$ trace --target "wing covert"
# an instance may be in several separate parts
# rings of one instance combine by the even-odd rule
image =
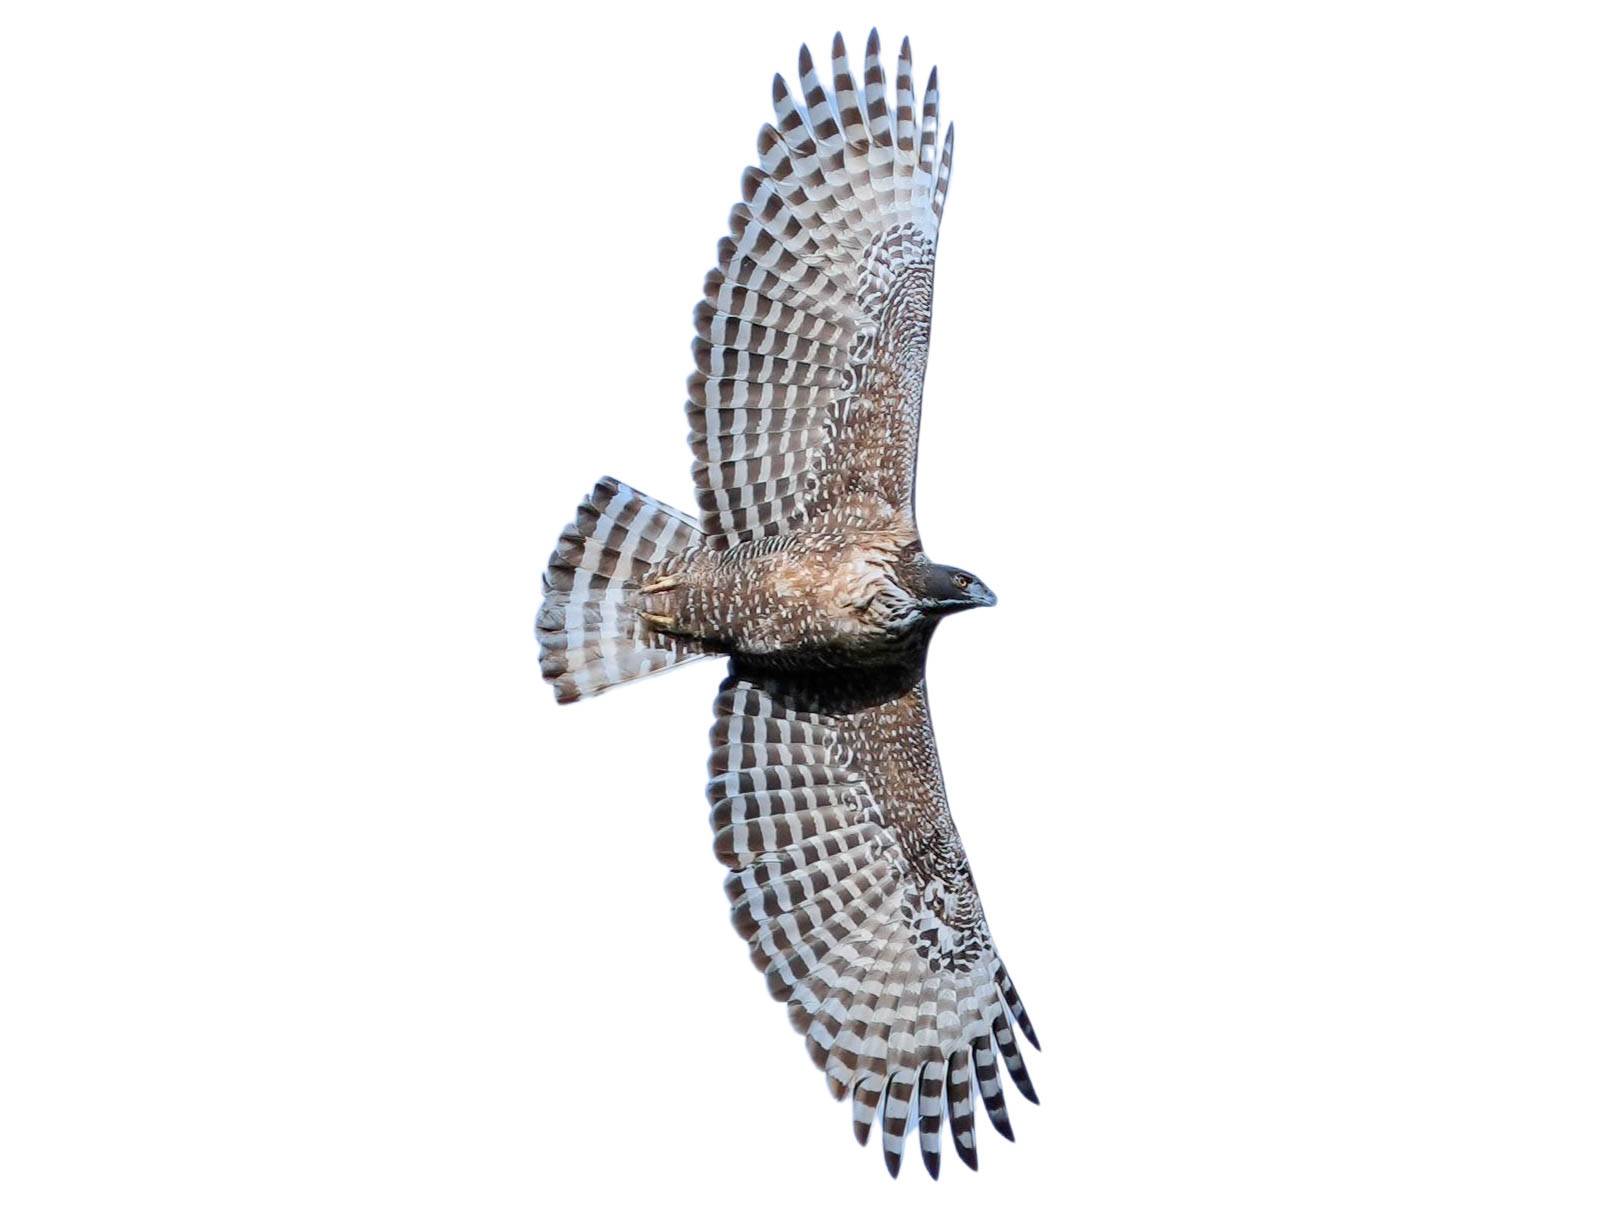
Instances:
[[[791,1020],[837,1098],[851,1095],[856,1139],[866,1143],[872,1124],[881,1117],[885,1161],[896,1173],[914,1115],[926,1167],[937,1176],[942,1128],[947,1121],[959,1156],[975,1168],[974,1090],[996,1129],[1012,1138],[997,1056],[1026,1098],[1036,1100],[1011,1024],[1037,1046],[1034,1031],[990,937],[964,851],[948,811],[920,669],[887,673],[865,671],[808,675],[759,672],[735,662],[717,697],[709,782],[716,855],[731,871],[725,883],[733,918],[774,998],[787,1003]]]
[[[694,315],[696,371],[689,381],[689,417],[698,501],[711,542],[723,547],[796,529],[829,515],[854,524],[910,517],[939,225],[949,182],[954,134],[939,139],[937,77],[931,73],[919,108],[914,88],[909,41],[902,45],[891,113],[876,31],[872,32],[858,83],[839,35],[833,47],[833,88],[823,87],[807,48],[800,51],[801,103],[778,75],[772,89],[777,122],[761,130],[758,166],[743,173],[742,194]]]

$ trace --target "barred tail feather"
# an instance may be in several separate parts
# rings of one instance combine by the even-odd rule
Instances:
[[[576,520],[562,532],[545,574],[545,596],[534,626],[541,646],[540,669],[561,704],[596,695],[611,687],[710,655],[702,643],[657,632],[642,621],[639,587],[646,575],[668,557],[704,544],[698,521],[612,478],[602,478],[580,506]]]

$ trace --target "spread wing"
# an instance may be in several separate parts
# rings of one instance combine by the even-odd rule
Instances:
[[[1038,1047],[1033,1028],[991,940],[968,862],[948,810],[920,667],[895,676],[860,672],[805,675],[758,672],[735,662],[717,697],[709,791],[717,857],[732,870],[726,884],[734,921],[776,999],[788,1002],[791,1019],[837,1098],[852,1095],[855,1136],[863,1144],[881,1110],[884,1155],[891,1173],[897,1172],[914,1112],[926,1168],[937,1177],[943,1120],[963,1161],[976,1168],[975,1087],[995,1128],[1012,1139],[997,1055],[1024,1096],[1036,1100],[1011,1023]]]
[[[931,72],[919,111],[914,90],[909,42],[902,45],[892,112],[874,30],[857,86],[841,36],[834,41],[832,92],[820,83],[807,49],[800,51],[801,105],[778,75],[773,88],[777,122],[760,132],[760,166],[744,172],[742,194],[695,313],[697,372],[689,379],[689,414],[697,496],[710,542],[723,547],[800,528],[830,514],[844,524],[911,518],[917,438],[928,346],[935,250],[950,174],[953,132],[938,143],[938,79]]]

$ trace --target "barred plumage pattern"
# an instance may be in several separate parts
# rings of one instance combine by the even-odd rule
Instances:
[[[971,575],[926,561],[915,525],[913,489],[939,227],[950,178],[953,131],[940,138],[937,75],[917,98],[909,42],[902,45],[891,104],[874,30],[857,80],[841,37],[834,40],[830,89],[822,84],[807,49],[799,53],[800,98],[775,78],[775,124],[766,127],[698,306],[688,409],[700,521],[610,479],[600,481],[553,554],[538,622],[544,674],[564,702],[717,653],[732,663],[716,702],[708,789],[715,854],[726,867],[733,922],[837,1098],[849,1097],[859,1142],[878,1124],[886,1165],[896,1174],[913,1127],[929,1174],[938,1176],[944,1134],[965,1163],[977,1168],[976,1104],[1012,1139],[1001,1069],[1030,1101],[1037,1099],[1017,1038],[1039,1043],[995,946],[948,806],[923,681],[927,647],[943,614],[995,601]]]
[[[688,550],[703,544],[699,522],[610,477],[602,478],[578,509],[576,521],[562,532],[544,577],[545,597],[536,621],[542,672],[553,684],[559,702],[568,703],[629,681],[714,652],[695,640],[667,635],[649,627],[639,613],[639,586],[647,571],[670,553]]]
[[[726,884],[734,925],[745,938],[774,998],[783,1001],[835,1097],[851,1096],[856,1137],[863,1144],[881,1111],[883,1153],[891,1172],[897,1172],[914,1104],[925,1166],[937,1177],[942,1117],[948,1116],[954,1146],[963,1161],[976,1168],[973,1083],[996,1130],[1013,1138],[996,1060],[1002,1056],[1015,1086],[1033,1102],[1037,1099],[1008,1017],[1038,1046],[1032,1025],[991,940],[964,851],[948,811],[920,669],[836,674],[763,673],[736,662],[717,699],[709,787],[716,856],[732,870]]]
[[[931,307],[935,248],[951,172],[954,129],[940,142],[937,73],[930,73],[919,110],[908,41],[900,51],[894,112],[890,113],[876,32],[867,43],[861,87],[857,87],[841,36],[833,44],[833,92],[822,86],[807,48],[800,51],[802,106],[779,75],[772,86],[778,124],[763,128],[759,140],[760,166],[743,173],[742,194],[695,313],[697,370],[689,382],[689,417],[699,503],[711,544],[730,545],[812,524],[839,506],[854,526],[866,521],[865,498],[910,513]]]

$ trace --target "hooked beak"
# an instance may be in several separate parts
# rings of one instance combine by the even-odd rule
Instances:
[[[936,616],[948,615],[975,608],[994,606],[998,598],[983,582],[967,572],[949,567],[932,566],[928,576],[933,585],[928,589],[932,592],[918,601],[922,610]]]

